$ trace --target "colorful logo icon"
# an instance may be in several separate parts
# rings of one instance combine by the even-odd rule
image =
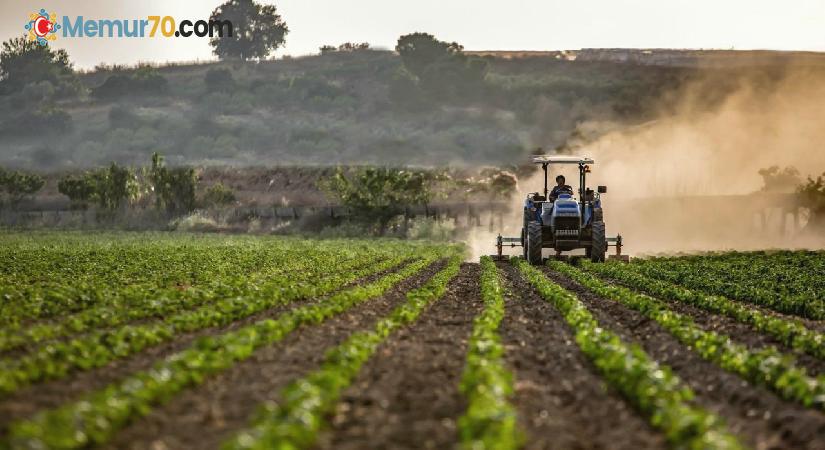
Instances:
[[[28,39],[32,41],[37,41],[40,45],[45,46],[51,40],[56,40],[57,36],[56,31],[62,27],[57,23],[57,18],[56,14],[49,14],[45,9],[41,9],[38,13],[32,13],[29,17],[29,21],[24,27],[28,32]]]

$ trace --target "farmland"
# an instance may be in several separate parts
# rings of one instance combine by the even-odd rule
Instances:
[[[0,244],[0,448],[223,449],[304,448],[625,448],[825,448],[825,253],[805,251],[738,252],[638,259],[628,264],[551,261],[534,267],[519,259],[468,261],[463,245],[408,240],[157,233],[4,232]]]

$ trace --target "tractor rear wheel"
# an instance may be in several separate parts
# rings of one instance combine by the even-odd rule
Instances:
[[[542,226],[536,221],[529,221],[527,228],[527,244],[526,249],[528,262],[533,265],[540,265],[542,262]]]
[[[521,243],[522,247],[523,257],[526,260],[528,256],[527,245],[526,228],[526,224],[525,222],[525,227],[522,228],[521,233]]]
[[[595,221],[592,225],[592,244],[587,255],[589,256],[592,262],[604,262],[607,249],[606,231],[604,221]]]

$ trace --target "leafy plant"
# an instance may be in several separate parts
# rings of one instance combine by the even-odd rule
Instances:
[[[373,330],[355,333],[342,344],[328,351],[321,368],[304,378],[295,381],[285,388],[282,397],[287,400],[281,405],[264,407],[250,428],[239,433],[223,445],[223,449],[294,448],[306,448],[313,444],[324,422],[324,417],[335,405],[342,391],[351,383],[363,364],[373,355],[380,344],[394,331],[404,325],[414,322],[427,305],[442,296],[450,280],[457,275],[461,261],[460,257],[453,257],[444,269],[435,275],[426,285],[407,294],[407,302],[397,308],[387,317],[379,321]]]
[[[769,334],[790,347],[810,354],[821,359],[825,359],[825,335],[808,328],[797,320],[780,318],[746,306],[721,296],[706,295],[674,284],[644,276],[634,271],[638,264],[594,264],[586,261],[582,263],[587,271],[596,273],[618,281],[633,289],[642,291],[653,296],[681,301],[711,312],[719,313],[751,326],[755,329]]]
[[[538,270],[522,260],[511,258],[522,274],[538,291],[542,296],[556,307],[574,331],[576,342],[582,351],[603,375],[609,384],[620,392],[629,401],[647,416],[652,426],[663,431],[669,442],[676,448],[729,449],[745,448],[727,429],[719,417],[692,404],[694,393],[666,366],[660,365],[636,345],[627,345],[615,334],[603,328],[576,296],[548,279]],[[553,264],[553,268],[570,267],[563,264]]]
[[[592,275],[583,272],[569,265],[551,260],[550,267],[568,276],[600,296],[613,299],[655,321],[682,343],[688,346],[703,358],[751,382],[765,386],[784,399],[797,402],[808,407],[814,407],[825,410],[825,375],[814,377],[809,376],[804,369],[796,366],[792,357],[783,354],[773,347],[767,347],[753,351],[731,340],[729,336],[704,330],[695,324],[690,317],[672,311],[661,301],[645,295],[635,293],[627,288],[605,284]]]
[[[484,448],[505,450],[519,448],[524,439],[517,427],[516,410],[508,400],[513,393],[513,376],[506,367],[503,358],[504,351],[497,330],[505,313],[504,302],[497,267],[490,257],[484,255],[481,259],[482,272],[480,280],[482,297],[485,306],[483,312],[475,319],[465,366],[460,387],[468,402],[466,413],[458,421],[459,433],[466,449]]]

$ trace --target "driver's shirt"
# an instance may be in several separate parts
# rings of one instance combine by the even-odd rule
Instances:
[[[565,185],[561,186],[555,185],[557,186],[554,186],[550,193],[550,197],[555,198],[553,199],[558,198],[559,195],[563,193],[571,193],[572,189],[569,185]]]

